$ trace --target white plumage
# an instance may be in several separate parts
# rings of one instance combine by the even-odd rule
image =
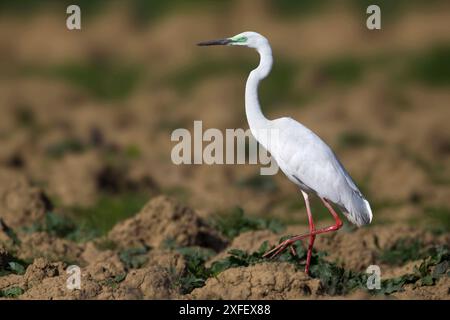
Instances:
[[[278,142],[273,143],[269,150],[274,157],[280,168],[289,179],[300,187],[304,191],[308,193],[313,193],[321,197],[329,200],[340,207],[345,215],[350,221],[358,226],[370,223],[372,218],[372,214],[370,206],[334,153],[325,142],[313,132],[298,122],[291,118],[281,118],[272,121],[272,126],[279,129],[279,137]]]
[[[246,84],[245,93],[245,107],[247,119],[252,133],[261,145],[265,147],[275,159],[280,168],[287,177],[300,188],[305,199],[310,226],[310,233],[293,237],[282,243],[267,254],[271,255],[275,251],[274,257],[289,246],[295,241],[310,237],[307,262],[305,271],[308,273],[312,247],[316,234],[338,230],[343,224],[327,201],[330,201],[338,206],[350,222],[360,226],[370,223],[372,219],[372,213],[369,203],[364,197],[350,176],[329,146],[313,132],[292,118],[285,117],[269,121],[262,113],[258,98],[258,86],[260,81],[270,74],[273,60],[271,48],[267,39],[263,36],[255,32],[245,32],[230,38],[199,43],[199,45],[235,45],[251,47],[256,49],[260,56],[260,62],[257,68],[251,71]],[[319,196],[335,218],[336,224],[330,227],[316,230],[313,223],[309,205],[308,195],[313,194]],[[272,134],[267,134],[268,130]]]

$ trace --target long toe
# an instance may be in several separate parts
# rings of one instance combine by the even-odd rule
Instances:
[[[293,256],[296,257],[297,257],[297,253],[293,245],[290,246],[290,251]]]
[[[264,258],[268,258],[271,259],[275,257],[286,248],[286,244],[284,242],[280,244],[267,252],[263,255]]]

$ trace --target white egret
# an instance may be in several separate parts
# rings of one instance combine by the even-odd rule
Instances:
[[[245,109],[248,123],[251,131],[259,143],[267,149],[275,159],[279,167],[288,178],[299,187],[304,198],[309,222],[309,233],[294,236],[284,241],[263,256],[272,258],[288,248],[295,254],[292,246],[295,242],[309,237],[309,243],[305,271],[308,275],[312,251],[316,235],[339,230],[343,224],[331,204],[332,203],[339,207],[350,222],[358,226],[369,224],[372,219],[372,213],[369,203],[364,197],[334,153],[326,143],[313,132],[300,123],[289,117],[285,117],[269,121],[262,113],[258,97],[258,86],[260,81],[269,75],[273,61],[271,48],[267,38],[255,32],[244,32],[230,38],[201,42],[199,46],[221,45],[244,46],[256,49],[260,56],[260,62],[257,68],[250,72],[245,89]],[[317,195],[334,218],[335,224],[326,228],[316,229],[314,224],[309,202],[309,195]],[[277,134],[269,137],[260,132],[265,131],[277,131]]]

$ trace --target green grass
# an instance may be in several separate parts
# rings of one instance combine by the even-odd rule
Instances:
[[[378,292],[381,294],[390,294],[398,291],[402,291],[405,284],[414,284],[414,286],[427,286],[434,285],[442,276],[450,276],[448,272],[450,263],[450,255],[448,247],[434,247],[431,253],[431,255],[422,260],[420,265],[414,267],[414,272],[410,274],[407,274],[394,278],[382,280],[382,289]]]
[[[4,222],[2,218],[0,218],[0,229],[10,240],[13,245],[20,245],[21,243],[21,242],[17,235],[15,231]]]
[[[45,232],[53,236],[67,239],[79,242],[89,241],[99,235],[96,229],[89,229],[82,225],[78,224],[70,217],[66,215],[60,213],[50,212],[46,212],[44,221],[39,221],[34,223],[29,227],[23,228],[23,231],[28,233],[41,232]]]
[[[27,105],[20,104],[19,103],[14,110],[14,115],[17,123],[20,127],[27,128],[31,128],[36,126],[36,117],[32,109]]]
[[[248,73],[251,69],[251,68],[256,66],[257,60],[251,61],[244,59],[216,59],[207,58],[203,59],[199,59],[192,62],[179,69],[175,72],[166,76],[165,82],[181,93],[186,93],[192,90],[201,81],[214,76],[228,74],[234,74],[236,73],[244,75]]]
[[[427,251],[423,244],[420,240],[408,238],[402,238],[397,241],[390,247],[382,249],[378,255],[378,260],[383,263],[399,266],[404,264],[409,261],[419,260],[427,256]]]
[[[0,290],[0,298],[16,298],[24,293],[24,291],[22,288],[18,287],[11,287],[9,288]]]
[[[305,97],[305,93],[302,94],[301,89],[295,86],[295,78],[300,71],[299,63],[283,59],[278,59],[273,63],[273,68],[269,76],[260,84],[259,95],[260,102],[264,106],[266,110],[270,110],[276,107],[277,104],[284,103],[290,103],[294,104],[303,101]]]
[[[419,8],[423,9],[426,3],[427,8],[433,4],[445,2],[442,0],[433,0],[426,2],[419,0],[397,0],[393,1],[389,0],[346,0],[338,2],[340,6],[353,8],[358,17],[361,17],[361,20],[365,22],[366,14],[366,10],[369,5],[377,4],[380,8],[382,13],[382,24],[384,16],[390,21],[395,17],[413,8],[416,10]],[[327,8],[334,8],[333,1],[325,0],[318,1],[312,0],[270,0],[269,3],[271,9],[284,18],[301,18],[306,15],[318,15],[323,11],[331,11]]]
[[[385,15],[390,19],[395,16],[396,16],[407,8],[413,1],[409,0],[410,1],[400,0],[393,1],[387,0],[352,0],[348,2],[350,2],[354,7],[361,15],[365,20],[368,15],[366,15],[366,9],[371,5],[379,5],[381,12],[381,20],[383,26],[383,19]]]
[[[420,55],[412,59],[409,66],[409,75],[414,79],[425,85],[440,87],[450,85],[450,45],[449,44],[436,46],[424,52]]]
[[[143,68],[136,66],[115,64],[106,62],[84,63],[73,62],[59,65],[40,67],[30,67],[25,69],[24,72],[27,75],[44,77],[62,80],[68,83],[86,91],[94,97],[103,100],[119,100],[127,97],[132,93],[141,77]]]
[[[274,10],[274,12],[284,17],[292,17],[292,18],[305,15],[314,14],[327,7],[330,1],[324,0],[320,1],[308,0],[270,0],[269,3],[270,7]]]
[[[50,157],[56,159],[61,159],[64,155],[69,154],[77,154],[82,153],[86,151],[87,147],[81,140],[74,138],[69,138],[56,142],[50,145],[46,149],[46,154]]]
[[[393,87],[389,88],[386,94],[386,98],[389,104],[396,108],[397,110],[402,111],[411,111],[413,107],[412,100],[411,98],[406,95],[404,91],[399,88],[391,88]]]
[[[194,61],[173,73],[167,76],[165,81],[168,85],[173,86],[179,93],[188,93],[200,82],[212,77],[229,74],[237,74],[242,75],[243,84],[247,77],[248,73],[257,66],[257,57],[250,60],[241,58],[233,59],[214,59],[208,58]],[[295,101],[302,98],[298,93],[297,88],[294,88],[294,79],[299,69],[298,64],[285,59],[277,59],[273,66],[270,76],[261,83],[260,96],[261,103],[269,107],[274,104],[289,101]]]
[[[195,11],[203,9],[207,9],[208,11],[215,10],[220,13],[229,8],[233,1],[185,0],[173,0],[169,1],[161,0],[129,0],[126,7],[131,15],[133,22],[139,26],[144,26],[149,23],[152,23],[175,11],[184,10],[182,11],[190,10]],[[0,1],[0,12],[25,16],[42,11],[47,11],[52,7],[59,11],[64,10],[68,5],[73,4],[79,5],[82,11],[82,19],[88,18],[92,17],[115,4],[122,4],[122,1],[116,0],[109,1],[101,0],[79,0],[75,1],[63,0],[23,0],[19,1]]]
[[[237,207],[227,212],[221,213],[217,215],[211,219],[211,225],[221,232],[224,235],[230,239],[235,237],[244,232],[254,230],[261,230],[268,229],[274,232],[278,233],[284,230],[284,225],[279,221],[275,219],[267,219],[250,216],[246,216],[242,208]]]
[[[105,235],[117,223],[136,214],[144,206],[148,199],[148,195],[130,193],[111,195],[102,194],[97,201],[92,207],[75,207],[63,208],[64,214],[52,212],[47,212],[44,220],[33,224],[32,226],[24,229],[25,232],[46,232],[54,236],[71,240],[78,242],[84,242]]]
[[[183,255],[186,263],[186,267],[182,275],[176,277],[175,286],[179,288],[183,294],[190,293],[194,288],[202,287],[205,283],[206,279],[210,277],[211,273],[205,265],[206,261],[215,255],[214,251],[210,249],[199,247],[178,247],[174,239],[166,239],[163,243],[163,248],[175,251]],[[175,274],[175,270],[171,270],[173,274]]]
[[[209,12],[217,10],[219,12],[226,12],[233,1],[220,1],[198,0],[173,0],[169,1],[159,0],[132,0],[129,2],[131,11],[135,21],[138,25],[145,25],[154,22],[172,12],[179,10],[187,11],[185,10],[197,11],[203,9],[208,9]]]
[[[430,219],[433,224],[438,228],[444,231],[449,232],[450,230],[450,208],[443,206],[429,206],[431,207],[427,207],[423,210],[425,211],[426,218]]]
[[[142,267],[148,261],[148,257],[147,254],[150,249],[150,248],[146,246],[142,246],[140,247],[129,248],[119,252],[119,257],[126,269],[137,269]]]
[[[248,188],[252,189],[256,191],[267,192],[275,192],[279,190],[279,189],[273,177],[272,176],[268,176],[257,174],[254,175],[249,177],[241,178],[236,182],[236,185],[241,188]]]
[[[191,190],[185,187],[181,186],[171,186],[162,190],[164,194],[168,195],[168,196],[176,198],[179,202],[186,203],[191,196]]]
[[[343,148],[359,148],[371,145],[379,145],[380,141],[372,137],[366,133],[362,131],[346,131],[338,134],[337,141],[338,147]]]
[[[124,155],[129,159],[132,160],[141,158],[142,152],[138,145],[132,144],[126,147],[124,151]]]
[[[103,286],[104,285],[108,286],[114,289],[117,288],[120,283],[121,282],[125,279],[127,274],[126,273],[122,273],[108,278],[100,282]]]
[[[65,8],[71,4],[75,4],[79,5],[82,11],[82,19],[91,15],[91,14],[99,12],[99,10],[106,2],[102,0],[79,0],[75,1],[67,0],[23,0],[19,1],[0,1],[0,12],[5,13],[19,15],[28,15],[47,10],[52,6],[60,10],[64,10],[65,15]]]
[[[188,257],[185,256],[186,262],[186,271],[184,275],[180,277],[176,280],[176,284],[180,289],[182,294],[186,294],[191,292],[196,288],[204,286],[206,279],[210,277],[210,274],[208,270],[204,265],[205,261],[200,255],[192,255]]]
[[[102,251],[111,250],[116,250],[118,246],[116,242],[106,237],[104,237],[97,239],[94,243],[96,248]]]
[[[389,0],[348,0],[347,2],[352,5],[356,12],[362,19],[365,23],[366,16],[366,10],[369,5],[377,5],[380,7],[381,11],[382,31],[383,29],[383,21],[388,22],[394,22],[396,18],[400,15],[406,12],[413,12],[419,10],[423,11],[433,7],[435,5],[441,3],[445,3],[445,0],[430,0],[425,2],[421,0],[397,0],[393,1]]]
[[[5,276],[10,274],[14,274],[21,275],[25,274],[26,268],[28,267],[29,263],[29,262],[19,259],[10,254],[3,254],[0,258],[0,277]]]
[[[136,193],[122,193],[124,194],[112,195],[101,195],[98,200],[93,206],[85,208],[83,207],[75,207],[66,209],[70,212],[73,219],[81,229],[94,230],[97,234],[99,236],[106,234],[117,223],[138,213],[148,200],[148,195]]]
[[[346,85],[354,84],[362,79],[364,68],[363,61],[355,57],[347,56],[335,58],[326,62],[319,67],[319,72],[323,78],[324,77],[326,81],[330,81],[337,84]]]
[[[95,140],[97,138],[91,138],[90,141],[83,141],[82,139],[75,137],[66,137],[66,138],[53,142],[45,147],[45,151],[47,156],[54,159],[60,159],[69,154],[80,154],[93,149],[100,151],[106,162],[113,166],[116,165],[125,163],[130,160],[138,159],[141,155],[141,150],[137,145],[131,144],[120,149],[110,148],[106,145],[100,143]]]

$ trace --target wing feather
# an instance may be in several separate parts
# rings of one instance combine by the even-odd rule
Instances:
[[[325,142],[313,132],[301,124],[291,118],[282,118],[272,121],[272,125],[279,130],[277,143],[269,146],[269,150],[274,157],[282,171],[295,183],[301,187],[304,191],[313,192],[319,196],[327,199],[339,206],[350,221],[358,226],[370,223],[372,218],[372,214],[369,203],[364,197],[349,174],[344,167],[335,154]]]

